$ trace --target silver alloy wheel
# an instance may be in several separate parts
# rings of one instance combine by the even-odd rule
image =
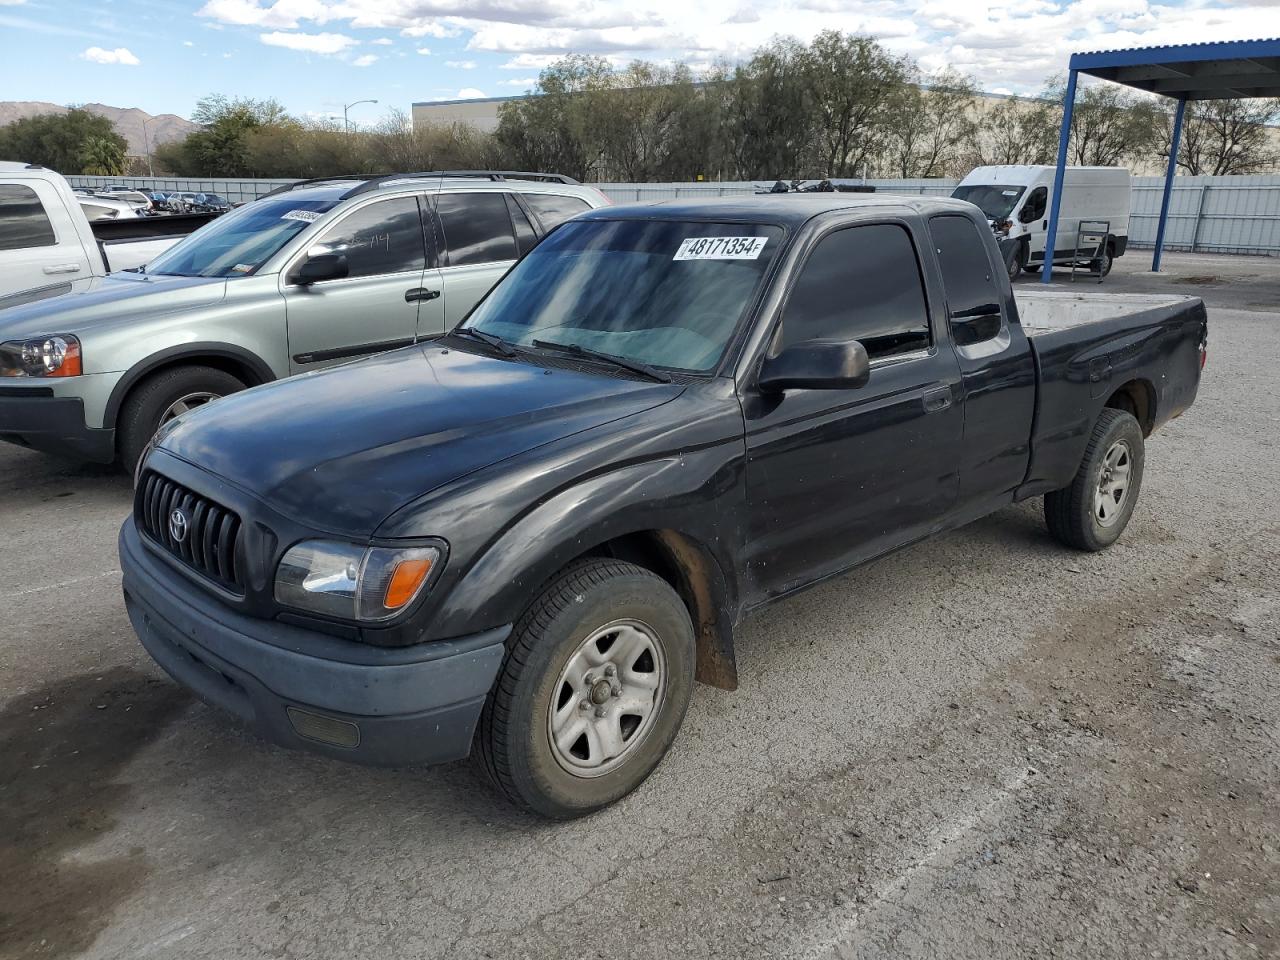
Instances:
[[[1104,458],[1094,499],[1094,517],[1100,526],[1108,527],[1115,523],[1123,511],[1129,492],[1129,480],[1132,463],[1132,456],[1128,441],[1118,439],[1109,449]]]
[[[221,395],[206,391],[190,393],[179,398],[169,405],[162,414],[159,421],[161,425],[193,409],[218,399]]]
[[[588,778],[604,775],[624,761],[647,736],[661,711],[666,687],[666,660],[661,643],[653,629],[641,621],[618,620],[592,632],[571,655],[555,686],[548,710],[548,734],[552,751],[559,765],[573,775]]]

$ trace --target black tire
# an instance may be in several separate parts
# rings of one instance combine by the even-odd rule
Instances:
[[[1018,277],[1020,273],[1027,269],[1026,264],[1028,253],[1027,247],[1025,243],[1018,243],[1010,253],[1010,255],[1006,261],[1006,265],[1010,282],[1012,282]]]
[[[1067,488],[1044,495],[1044,513],[1050,533],[1063,544],[1079,550],[1095,552],[1111,546],[1119,537],[1129,522],[1139,497],[1145,459],[1143,434],[1137,420],[1127,411],[1107,408],[1102,411],[1089,439],[1082,462],[1072,483]],[[1103,520],[1096,507],[1109,455],[1118,444],[1124,444],[1128,468],[1127,485],[1112,517]]]
[[[686,607],[671,586],[652,572],[629,562],[600,558],[575,562],[553,578],[518,621],[508,642],[507,657],[482,712],[477,733],[478,756],[492,782],[511,800],[549,818],[568,819],[583,816],[619,800],[642,783],[666,754],[681,725],[693,690],[696,652],[693,627]],[[628,745],[613,768],[593,776],[575,774],[558,758],[551,741],[551,708],[553,697],[563,697],[562,675],[577,652],[598,630],[621,620],[639,621],[650,629],[665,658],[665,679],[658,705],[641,738]],[[569,702],[577,701],[577,693],[570,693]]]
[[[189,395],[212,394],[216,399],[244,389],[247,385],[231,374],[216,368],[200,365],[188,365],[166,369],[144,379],[132,388],[122,405],[117,422],[117,447],[121,464],[125,470],[132,474],[144,449],[161,424],[164,415],[174,403]]]
[[[1112,269],[1114,264],[1113,249],[1109,244],[1105,249],[1102,257],[1094,263],[1094,267],[1096,272],[1102,277],[1108,276]]]

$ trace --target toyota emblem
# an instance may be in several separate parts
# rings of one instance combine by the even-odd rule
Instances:
[[[179,508],[172,511],[169,518],[169,532],[171,536],[176,542],[181,543],[186,539],[188,533],[189,525],[188,518],[182,509]]]

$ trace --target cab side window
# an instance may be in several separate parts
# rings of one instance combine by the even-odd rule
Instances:
[[[931,342],[927,302],[915,247],[907,230],[898,224],[877,224],[841,229],[821,239],[804,264],[784,308],[779,348],[812,339],[860,340],[872,360],[928,348]]]
[[[424,237],[418,203],[416,197],[400,197],[373,203],[350,214],[335,224],[309,248],[309,254],[343,254],[347,257],[349,278],[423,271],[426,265]]]
[[[959,346],[969,346],[997,337],[1003,326],[1000,290],[993,273],[985,244],[976,223],[968,217],[956,215],[942,215],[930,219],[930,229],[935,245],[946,294],[948,313],[954,340]]]
[[[44,208],[34,190],[22,184],[0,184],[0,250],[20,249],[55,245],[56,239],[52,226]]]
[[[436,199],[436,209],[448,252],[448,265],[453,266],[515,260],[518,254],[511,217],[503,194],[498,192],[484,193],[441,193]]]
[[[1025,225],[1044,218],[1047,207],[1047,188],[1042,186],[1034,189],[1029,195],[1019,216],[1020,221]]]

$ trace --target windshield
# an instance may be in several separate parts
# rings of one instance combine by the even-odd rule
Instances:
[[[532,346],[534,340],[578,346],[654,366],[701,372],[716,367],[780,246],[783,230],[771,225],[700,222],[594,220],[568,223],[552,233],[516,266],[473,313],[464,325],[519,345]]]
[[[978,206],[989,220],[1000,220],[1007,219],[1025,190],[1024,186],[1004,185],[961,185],[954,190],[952,197],[970,202]]]
[[[203,277],[230,277],[252,275],[294,237],[322,214],[335,206],[338,200],[293,200],[286,195],[276,199],[255,201],[221,216],[166,251],[146,267],[146,274]]]

